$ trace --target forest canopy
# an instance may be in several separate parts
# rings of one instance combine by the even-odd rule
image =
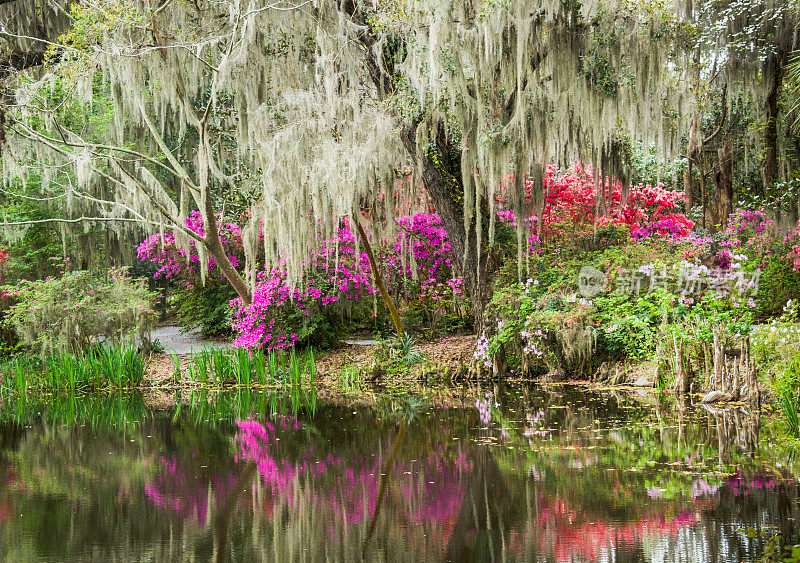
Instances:
[[[700,172],[701,203],[712,224],[723,222],[733,209],[734,170],[761,168],[760,197],[791,174],[790,120],[798,108],[773,100],[778,93],[792,94],[791,54],[797,45],[796,5],[789,1],[699,2],[421,0],[400,1],[110,0],[83,2],[6,0],[0,4],[0,76],[3,81],[2,129],[2,180],[5,191],[54,203],[60,221],[74,229],[104,223],[122,239],[130,229],[173,233],[178,247],[197,250],[204,272],[211,256],[246,303],[259,270],[280,264],[292,280],[300,280],[308,251],[332,235],[340,219],[368,220],[373,233],[392,238],[399,203],[426,195],[450,236],[470,296],[478,304],[492,267],[485,251],[494,241],[496,203],[501,190],[505,205],[521,218],[541,211],[547,166],[584,162],[596,181],[619,180],[624,200],[636,175],[635,152],[645,146],[665,166],[664,180],[674,182],[682,169],[688,209],[693,206],[692,170],[707,143],[719,143],[717,163]],[[234,268],[222,248],[216,218],[223,211],[241,215],[245,268]],[[525,240],[522,222],[516,226],[518,275],[522,276]],[[198,209],[207,228],[201,234],[185,226],[187,216]],[[597,208],[607,208],[606,190],[598,190]],[[704,179],[716,173],[716,198]],[[5,221],[8,234],[27,221]]]

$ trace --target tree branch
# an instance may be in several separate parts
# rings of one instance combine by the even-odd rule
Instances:
[[[157,211],[163,215],[171,224],[171,228],[176,229],[199,242],[204,242],[202,238],[194,232],[182,225],[178,218],[173,216],[158,200],[155,194],[150,191],[145,184],[131,174],[121,166],[117,164],[115,159],[110,158],[109,162],[116,171],[134,181],[137,185],[148,198]],[[25,127],[31,132],[31,136],[20,132],[25,138],[32,140],[37,140],[46,146],[66,157],[72,157],[70,153],[53,142],[47,141],[45,136],[41,136],[37,139],[36,133]],[[125,187],[125,185],[121,180],[110,175],[92,166],[95,173],[113,183]],[[16,125],[21,125],[17,121]]]
[[[34,52],[14,53],[0,59],[0,79],[4,79],[13,73],[28,68],[41,65],[45,59],[45,51],[32,51]]]
[[[134,218],[114,217],[87,217],[83,216],[81,217],[72,219],[60,218],[49,218],[33,220],[5,222],[1,225],[6,226],[16,226],[51,223],[66,223],[70,224],[79,223],[85,221],[112,221],[123,222],[146,223],[154,225],[159,224],[152,221],[142,220]]]
[[[171,164],[178,165],[177,169],[171,168],[159,160],[137,151],[125,147],[86,142],[82,139],[78,142],[70,141],[64,138],[62,131],[66,131],[71,135],[80,139],[79,135],[66,128],[53,119],[62,139],[53,138],[33,129],[18,121],[12,123],[21,127],[28,133],[27,138],[37,137],[43,142],[49,142],[53,144],[62,144],[69,147],[89,149],[98,156],[105,156],[95,152],[99,150],[106,150],[130,155],[159,167],[177,178],[187,182],[190,189],[197,189],[188,176],[185,170],[174,157],[165,144],[159,143],[159,147],[164,151],[164,155]]]
[[[725,83],[723,87],[722,98],[722,114],[720,122],[718,126],[714,132],[710,136],[703,140],[703,145],[704,145],[714,139],[721,131],[724,124],[726,120],[727,112],[727,83]]]

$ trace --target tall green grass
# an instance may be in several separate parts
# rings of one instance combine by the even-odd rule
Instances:
[[[338,371],[338,379],[339,387],[342,391],[349,392],[357,392],[363,383],[363,376],[357,366],[346,366]]]
[[[796,395],[788,392],[783,392],[778,395],[778,402],[783,412],[788,432],[793,438],[800,438],[800,418],[798,414],[799,407],[797,397]]]
[[[44,357],[34,356],[20,356],[0,364],[0,388],[3,392],[23,394],[31,390],[83,390],[113,388],[119,389],[140,386],[144,380],[146,360],[143,354],[134,347],[122,345],[113,347],[96,347],[77,355],[64,352],[54,353]]]
[[[800,438],[800,417],[797,413],[800,409],[800,368],[800,352],[795,352],[790,356],[783,369],[775,373],[770,383],[778,404],[783,412],[783,417],[786,424],[787,433],[796,438]]]
[[[123,345],[114,347],[96,347],[78,355],[61,352],[44,356],[20,356],[0,364],[0,394],[21,394],[37,390],[71,390],[122,389],[141,386],[145,379],[146,357],[133,347]],[[238,348],[232,349],[206,349],[194,353],[188,365],[187,376],[189,384],[205,387],[272,385],[303,385],[313,383],[316,376],[314,352],[311,348],[301,353],[291,350],[287,352],[271,351],[266,353]],[[182,376],[179,358],[173,354],[174,380],[180,381]]]
[[[289,351],[290,352],[271,351],[267,353],[239,348],[228,349],[212,348],[205,348],[199,351],[194,351],[188,367],[188,381],[194,385],[209,386],[238,385],[242,386],[280,384],[285,385],[298,385],[312,383],[316,376],[314,351],[310,348],[303,352]]]

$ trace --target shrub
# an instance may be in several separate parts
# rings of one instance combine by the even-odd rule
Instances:
[[[122,268],[109,270],[107,277],[86,271],[69,272],[60,277],[53,277],[33,282],[24,280],[13,286],[4,288],[2,298],[17,301],[9,309],[7,321],[16,331],[25,344],[39,347],[42,353],[61,351],[75,352],[87,349],[93,341],[107,339],[121,339],[135,334],[141,336],[149,329],[155,315],[150,306],[157,295],[148,291],[141,280],[131,279]]]
[[[598,187],[595,183],[592,171],[579,163],[574,163],[568,170],[561,170],[549,165],[544,181],[544,203],[540,216],[530,215],[524,219],[529,235],[529,242],[534,249],[541,243],[553,242],[560,246],[567,245],[586,250],[612,245],[619,240],[622,232],[628,232],[633,239],[656,237],[686,237],[695,224],[678,211],[678,204],[684,197],[683,192],[666,190],[662,184],[640,184],[631,187],[627,198],[623,198],[621,183],[615,179],[606,179],[604,185]],[[501,221],[515,226],[517,220],[511,210],[501,210],[499,216]],[[525,182],[526,198],[529,202],[532,198],[533,184],[530,180]],[[499,202],[502,207],[505,202],[504,191],[507,186],[501,186]],[[599,195],[603,195],[603,206],[599,205]],[[614,225],[625,228],[621,231],[615,227],[608,228]]]
[[[318,346],[324,346],[334,340],[345,314],[372,315],[375,290],[366,251],[357,252],[355,235],[346,221],[342,221],[332,239],[320,241],[319,247],[307,263],[309,273],[301,286],[291,286],[282,264],[269,271],[259,273],[251,305],[237,308],[232,324],[238,335],[236,345],[248,347],[284,348],[308,343]],[[388,246],[378,247],[383,277],[391,293],[421,308],[420,317],[434,326],[444,323],[453,323],[452,319],[444,320],[447,315],[465,316],[469,313],[463,293],[461,278],[453,277],[451,268],[452,252],[438,216],[428,213],[397,219],[402,229],[398,240]],[[397,256],[406,248],[414,259],[406,264]]]
[[[613,359],[622,360],[645,360],[655,352],[656,345],[657,329],[660,320],[660,315],[654,314],[651,308],[646,306],[650,296],[644,296],[635,300],[631,300],[625,295],[612,294],[606,297],[595,299],[596,308],[592,316],[598,330],[598,349],[605,349]]]
[[[226,281],[210,280],[205,284],[194,287],[179,286],[169,300],[176,308],[177,318],[184,329],[200,328],[203,337],[216,336],[227,336],[231,334],[230,317],[232,310],[229,302],[236,297],[236,293]]]
[[[763,315],[772,316],[780,315],[783,307],[787,300],[796,300],[800,298],[800,272],[793,270],[792,266],[783,257],[772,254],[764,259],[762,263],[763,270],[759,282],[758,292],[755,298],[758,312]]]
[[[306,262],[307,274],[299,283],[290,283],[283,264],[257,272],[252,304],[243,308],[240,299],[225,300],[223,290],[214,287],[227,284],[211,260],[209,277],[211,289],[202,286],[199,274],[199,259],[194,249],[181,249],[172,233],[150,236],[139,245],[139,258],[156,266],[152,277],[173,280],[182,288],[177,298],[179,318],[187,326],[200,326],[208,335],[223,330],[226,314],[233,305],[231,327],[237,334],[236,344],[245,347],[283,348],[308,344],[324,348],[335,343],[346,317],[372,318],[375,291],[366,252],[356,250],[356,238],[347,221],[343,219],[330,239],[322,240]],[[419,213],[396,219],[400,231],[395,239],[373,244],[387,287],[419,313],[421,321],[433,328],[462,326],[469,317],[469,304],[464,295],[461,278],[453,276],[452,251],[438,214]],[[220,219],[220,235],[233,266],[243,263],[241,230],[233,223]],[[202,219],[195,213],[187,219],[187,227],[202,235]],[[380,326],[380,319],[375,319],[372,326]],[[407,262],[401,259],[402,254],[410,256]]]
[[[486,330],[479,340],[475,358],[486,367],[492,367],[502,374],[507,367],[520,366],[524,372],[548,370],[550,374],[559,378],[584,376],[591,365],[590,355],[594,345],[595,331],[588,323],[589,304],[572,296],[542,292],[532,278],[525,283],[513,285],[496,292],[486,310]]]

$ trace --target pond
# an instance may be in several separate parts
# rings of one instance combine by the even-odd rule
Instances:
[[[772,442],[766,418],[743,407],[716,413],[650,392],[624,393],[565,386],[520,385],[439,389],[420,396],[400,391],[372,394],[369,400],[331,394],[317,396],[312,390],[212,393],[184,392],[173,407],[155,408],[139,393],[96,397],[52,396],[41,402],[5,401],[0,409],[0,558],[14,561],[61,560],[350,560],[729,561],[755,560],[774,543],[769,540],[779,532],[785,542],[798,542],[799,490],[795,469]]]

